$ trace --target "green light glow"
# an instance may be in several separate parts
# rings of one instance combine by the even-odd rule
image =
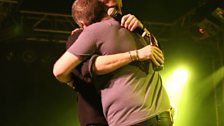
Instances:
[[[171,104],[175,112],[174,119],[177,117],[178,109],[179,108],[178,105],[180,102],[180,100],[183,94],[182,93],[185,85],[188,79],[188,71],[186,69],[182,68],[179,68],[177,69],[165,79],[165,86],[171,101]]]
[[[184,68],[180,68],[175,71],[174,72],[172,76],[172,80],[173,84],[178,85],[184,85],[186,82],[188,78],[188,74],[187,70],[183,69]]]

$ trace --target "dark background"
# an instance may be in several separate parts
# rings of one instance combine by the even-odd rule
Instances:
[[[52,73],[53,64],[65,50],[65,42],[70,33],[76,26],[70,15],[71,5],[74,0],[58,0],[54,1],[50,0],[0,0],[0,75],[1,113],[0,126],[79,126],[76,111],[76,94],[69,88],[60,84],[54,77]],[[224,37],[223,26],[224,19],[218,20],[211,13],[218,7],[224,8],[222,0],[127,0],[123,0],[123,9],[124,13],[131,13],[137,16],[155,35],[158,39],[161,45],[166,58],[165,68],[161,74],[166,74],[180,64],[184,64],[190,67],[192,71],[191,79],[188,83],[188,97],[186,97],[180,107],[183,112],[180,112],[183,120],[178,122],[177,126],[224,126],[223,116],[224,110],[224,80],[223,63],[224,53],[223,49]],[[203,26],[204,34],[198,32],[199,26]],[[209,20],[209,24],[204,23]]]

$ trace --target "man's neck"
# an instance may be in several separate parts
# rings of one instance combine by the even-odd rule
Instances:
[[[100,20],[102,21],[107,20],[111,18],[112,17],[108,15],[104,17]]]

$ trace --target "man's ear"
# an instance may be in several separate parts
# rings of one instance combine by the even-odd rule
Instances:
[[[88,26],[84,21],[80,21],[79,24],[80,28],[86,28]]]

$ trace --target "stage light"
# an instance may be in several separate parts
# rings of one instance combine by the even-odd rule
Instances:
[[[209,14],[201,19],[197,24],[198,30],[198,32],[204,37],[202,38],[207,38],[213,36],[214,36],[221,31],[223,31],[224,15],[224,9],[222,7],[218,7],[209,11],[213,11],[211,12],[209,12]]]
[[[211,36],[213,36],[217,34],[217,33],[221,31],[221,30],[220,26],[216,23],[207,18],[204,18],[202,21],[197,24],[197,27],[198,25],[199,29],[203,29],[203,34],[207,33],[208,34]]]
[[[184,68],[180,68],[175,71],[174,72],[172,76],[173,81],[172,79],[173,83],[173,84],[177,85],[181,85],[185,84],[188,78],[188,74],[187,70],[184,69]]]
[[[183,97],[183,93],[184,87],[187,82],[188,78],[188,71],[184,68],[178,68],[172,72],[166,79],[163,80],[165,80],[164,84],[165,82],[165,87],[168,93],[171,103],[171,105],[174,110],[174,121],[177,118],[178,112],[179,107],[178,106],[180,102],[182,97]]]
[[[176,103],[178,99],[177,96],[178,98],[181,94],[181,92],[183,88],[187,81],[188,77],[188,71],[186,69],[182,68],[179,68],[177,69],[168,77],[167,78],[165,81],[165,85],[168,92],[172,100],[173,99]]]

